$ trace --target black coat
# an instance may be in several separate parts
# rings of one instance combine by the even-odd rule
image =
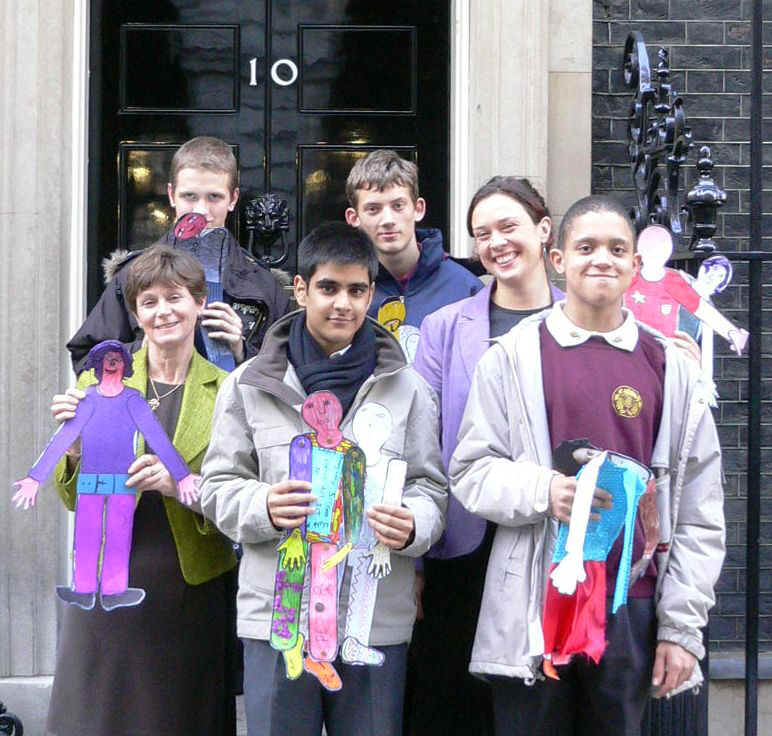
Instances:
[[[223,246],[227,251],[222,273],[224,299],[242,318],[246,358],[251,358],[258,352],[267,328],[289,310],[289,296],[270,271],[261,265],[240,246],[230,232]],[[123,291],[128,275],[128,269],[123,267],[143,251],[132,251],[118,257],[112,278],[107,285],[101,297],[80,328],[67,344],[76,375],[81,372],[83,363],[90,349],[102,340],[117,339],[126,343],[132,343],[142,338],[142,331],[124,301]],[[170,230],[161,242],[173,245],[175,238]]]

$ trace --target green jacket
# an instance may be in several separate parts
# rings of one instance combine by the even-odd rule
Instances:
[[[175,499],[165,496],[163,500],[177,551],[182,575],[187,583],[193,585],[204,583],[235,567],[236,559],[230,541],[219,532],[213,524]],[[227,374],[206,360],[194,351],[185,384],[179,418],[173,439],[174,445],[193,473],[200,473],[201,465],[210,440],[212,416],[218,389]],[[76,487],[79,466],[69,475],[65,456],[56,467],[55,486],[66,507],[71,511],[75,509]],[[145,395],[148,377],[147,368],[147,349],[143,347],[133,355],[133,375],[125,380],[125,384]],[[98,382],[92,370],[81,374],[77,386],[82,389]],[[137,451],[137,457],[145,452],[144,438],[140,436]],[[137,495],[138,502],[141,490]]]

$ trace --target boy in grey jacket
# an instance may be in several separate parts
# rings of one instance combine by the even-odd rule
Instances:
[[[702,681],[697,661],[705,656],[700,629],[706,624],[724,554],[724,528],[720,449],[708,403],[709,390],[696,366],[660,335],[639,324],[621,305],[621,297],[639,266],[632,226],[622,206],[607,197],[588,197],[572,205],[562,221],[557,248],[550,253],[554,267],[566,276],[566,300],[526,320],[496,342],[478,364],[450,469],[451,488],[465,508],[498,524],[489,563],[470,670],[491,677],[497,734],[599,734],[637,736],[647,696],[672,695]],[[605,627],[606,648],[598,664],[579,654],[557,669],[558,679],[544,678],[541,667],[545,646],[542,624],[547,583],[558,521],[570,522],[577,480],[553,470],[553,452],[562,442],[587,437],[595,446],[627,455],[655,471],[661,540],[654,561],[630,588],[627,604],[612,615],[608,597]],[[594,510],[609,508],[609,494],[596,488]],[[640,558],[644,542],[640,528],[633,545],[633,562]],[[615,553],[613,547],[607,562],[607,582],[615,579]]]
[[[226,534],[243,545],[238,597],[238,632],[245,645],[245,698],[249,735],[320,734],[324,723],[329,732],[400,735],[407,647],[415,616],[413,589],[414,558],[424,554],[441,534],[447,500],[438,437],[438,408],[426,383],[407,366],[402,350],[387,331],[366,317],[372,297],[378,262],[367,235],[339,222],[316,227],[299,245],[295,297],[304,309],[284,316],[268,331],[260,353],[231,374],[221,388],[215,409],[212,439],[203,467],[202,510]],[[333,391],[343,407],[342,434],[349,439],[354,415],[363,404],[374,401],[390,411],[393,427],[381,450],[386,457],[403,457],[408,466],[401,505],[377,504],[366,509],[366,519],[377,541],[391,550],[391,573],[379,582],[369,642],[362,643],[386,654],[381,667],[305,661],[306,672],[295,680],[287,679],[281,653],[269,645],[278,544],[315,512],[310,482],[289,479],[289,447],[293,438],[309,431],[299,411],[307,395],[320,390]],[[340,626],[345,620],[352,569],[343,562],[337,619]]]

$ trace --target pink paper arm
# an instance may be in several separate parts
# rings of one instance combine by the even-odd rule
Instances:
[[[14,483],[13,486],[19,490],[11,497],[17,508],[23,507],[24,510],[34,507],[39,488],[39,482],[28,476],[23,479]]]

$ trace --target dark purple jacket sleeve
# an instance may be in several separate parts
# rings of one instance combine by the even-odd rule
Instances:
[[[191,472],[185,462],[171,443],[163,427],[153,413],[144,397],[137,393],[131,397],[127,403],[128,410],[137,428],[145,438],[146,443],[150,445],[157,454],[173,478],[179,482]]]
[[[27,475],[42,484],[47,479],[53,470],[57,462],[74,441],[79,437],[83,428],[93,414],[94,408],[87,395],[77,406],[74,417],[64,422],[53,436]]]

